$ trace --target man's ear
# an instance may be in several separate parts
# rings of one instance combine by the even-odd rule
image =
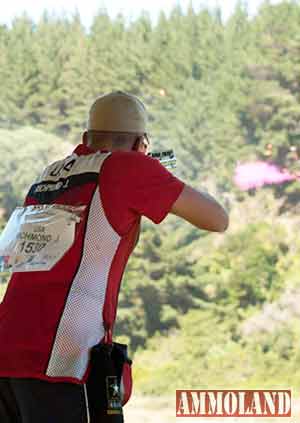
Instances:
[[[148,150],[149,146],[148,141],[146,144],[145,142],[145,138],[144,136],[141,136],[137,137],[134,146],[135,144],[135,150],[144,154],[148,154]]]
[[[82,142],[86,147],[88,143],[88,134],[87,130],[85,130],[82,135]]]
[[[142,139],[141,137],[137,137],[132,147],[132,151],[140,151],[140,150]]]

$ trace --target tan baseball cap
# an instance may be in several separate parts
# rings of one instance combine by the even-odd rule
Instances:
[[[121,91],[117,91],[96,98],[90,109],[88,118],[87,129],[91,130],[115,132],[142,133],[146,133],[147,117],[147,113],[144,104],[135,96]]]

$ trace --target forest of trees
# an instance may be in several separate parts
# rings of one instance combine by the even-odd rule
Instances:
[[[136,358],[136,377],[141,389],[150,392],[173,389],[180,377],[190,387],[225,385],[254,386],[270,384],[300,386],[299,359],[299,313],[292,300],[300,297],[299,262],[300,242],[297,237],[300,185],[295,181],[244,191],[235,186],[233,176],[237,164],[252,160],[263,160],[294,172],[300,171],[300,3],[294,0],[272,5],[266,0],[255,17],[249,18],[245,2],[239,2],[232,17],[224,24],[218,11],[201,10],[197,12],[191,7],[185,12],[176,6],[168,17],[162,13],[155,26],[146,13],[130,23],[121,15],[112,20],[104,10],[100,10],[88,31],[76,14],[71,18],[46,14],[37,24],[24,14],[9,25],[0,25],[0,221],[2,226],[15,206],[21,203],[29,185],[47,163],[72,150],[72,145],[80,142],[90,104],[94,97],[119,88],[139,96],[146,104],[150,117],[150,135],[155,149],[174,148],[178,161],[176,175],[197,188],[211,192],[230,213],[230,229],[224,234],[212,234],[197,230],[171,216],[160,227],[144,221],[142,238],[129,264],[121,289],[116,331],[119,339],[129,343],[131,352]],[[184,368],[194,362],[195,372],[189,375]]]

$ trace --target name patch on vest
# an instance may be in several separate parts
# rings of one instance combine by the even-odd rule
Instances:
[[[5,271],[19,272],[38,271],[46,271],[51,270],[73,245],[76,235],[76,226],[82,219],[86,206],[82,206],[76,207],[72,206],[52,205],[35,205],[37,206],[17,207],[11,216],[3,232],[0,237],[0,270]]]

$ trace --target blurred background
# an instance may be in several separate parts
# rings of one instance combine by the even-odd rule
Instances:
[[[0,34],[0,229],[4,226],[14,207],[21,204],[30,184],[48,163],[69,153],[81,140],[89,107],[94,97],[119,88],[139,96],[146,105],[150,115],[150,134],[154,151],[174,148],[178,163],[174,173],[194,187],[214,195],[230,214],[230,227],[224,235],[199,231],[170,215],[160,227],[144,220],[141,240],[129,263],[120,292],[116,331],[117,340],[128,343],[134,362],[134,395],[125,412],[129,422],[162,423],[175,422],[175,389],[259,389],[292,388],[295,401],[293,422],[300,422],[300,404],[296,399],[300,385],[300,309],[299,214],[300,184],[300,1],[294,1],[163,1],[128,1],[93,2],[86,1],[11,1],[1,7]],[[0,275],[0,302],[7,282],[7,274]]]

